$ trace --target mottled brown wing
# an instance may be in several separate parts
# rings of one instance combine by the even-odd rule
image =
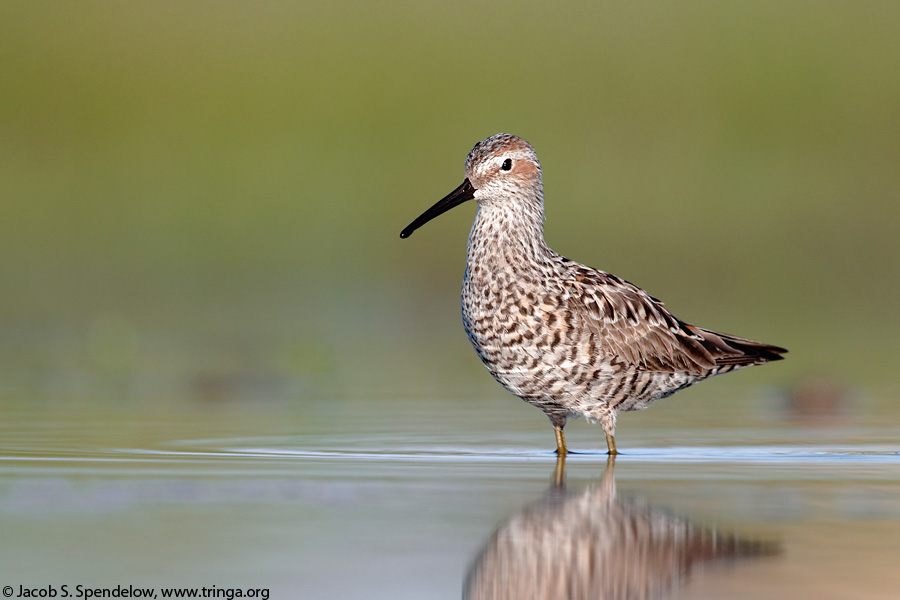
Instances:
[[[648,371],[681,372],[703,375],[717,366],[717,358],[707,345],[701,330],[683,323],[666,310],[660,302],[639,288],[613,275],[584,267],[576,270],[573,277],[568,283],[569,288],[570,308],[598,338],[600,348],[621,360]]]
[[[572,278],[568,281],[571,309],[598,338],[600,347],[611,354],[644,370],[670,372],[685,372],[698,375],[708,375],[711,368],[719,371],[782,359],[787,350],[783,348],[708,330],[682,322],[666,310],[662,303],[636,286],[613,275],[581,266],[574,269]]]

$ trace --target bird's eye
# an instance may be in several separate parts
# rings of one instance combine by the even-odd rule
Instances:
[[[512,167],[512,160],[508,158],[502,163],[501,168],[501,170],[506,171],[510,171]]]

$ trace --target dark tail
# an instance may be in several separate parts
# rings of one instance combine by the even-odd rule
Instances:
[[[781,355],[789,352],[784,348],[711,331],[696,327],[690,327],[693,331],[703,337],[701,343],[714,359],[716,364],[720,366],[745,366],[761,364],[772,361],[784,359]]]

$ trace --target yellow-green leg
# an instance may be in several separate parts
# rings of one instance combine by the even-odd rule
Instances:
[[[568,452],[562,427],[554,425],[554,429],[556,437],[557,447],[557,452],[558,456],[565,456]]]
[[[615,442],[614,435],[607,433],[606,435],[606,439],[608,447],[608,455],[618,455]]]

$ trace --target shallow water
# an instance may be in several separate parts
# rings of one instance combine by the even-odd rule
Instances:
[[[272,598],[391,598],[524,597],[521,584],[545,597],[585,596],[707,598],[894,598],[900,584],[900,453],[893,415],[881,413],[814,426],[784,420],[745,403],[700,425],[688,418],[707,409],[702,399],[622,418],[618,438],[622,454],[608,467],[599,429],[577,422],[569,425],[568,444],[577,451],[558,472],[550,428],[538,412],[513,400],[392,401],[352,399],[309,404],[193,404],[188,406],[122,407],[100,403],[16,405],[5,407],[0,447],[0,585],[40,588],[127,586],[268,589]]]

